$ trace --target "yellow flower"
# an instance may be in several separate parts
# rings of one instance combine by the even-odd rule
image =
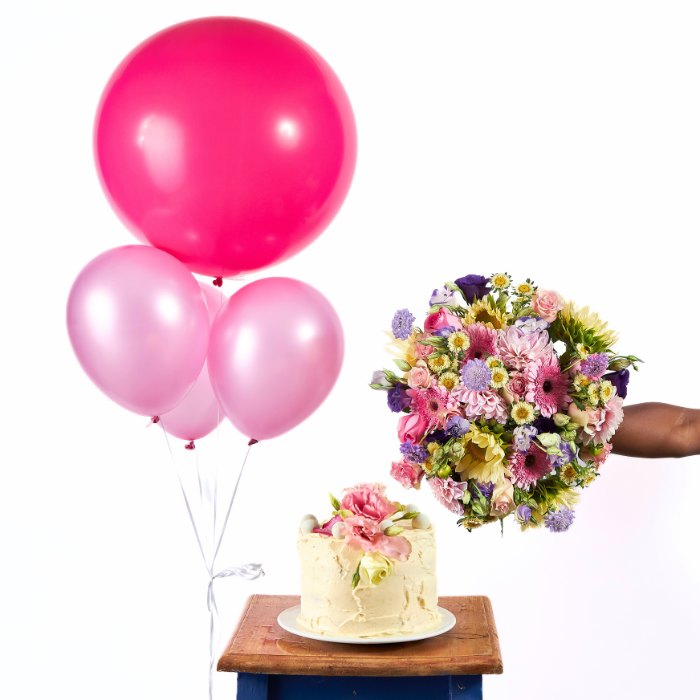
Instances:
[[[463,437],[463,444],[465,448],[465,455],[456,467],[456,471],[460,474],[462,481],[470,478],[474,478],[483,483],[501,483],[506,473],[506,469],[504,465],[505,453],[500,441],[494,434],[487,431],[483,431],[472,423],[469,432]]]
[[[492,328],[497,330],[506,326],[511,316],[499,310],[495,305],[493,301],[490,301],[488,297],[484,297],[476,301],[469,307],[465,317],[464,322],[468,325],[473,323],[480,322]]]
[[[573,320],[581,324],[584,328],[592,330],[598,337],[606,343],[608,347],[616,343],[618,338],[616,333],[607,327],[607,323],[602,321],[596,312],[590,310],[589,307],[577,308],[573,302],[567,302],[560,312],[561,317],[567,322]]]
[[[440,354],[434,358],[428,358],[427,362],[429,367],[433,372],[438,373],[445,371],[449,369],[452,363],[451,358],[446,354]]]
[[[597,406],[600,401],[600,386],[596,383],[591,383],[587,388],[587,397],[588,399],[594,407]]]
[[[516,290],[517,294],[524,296],[531,296],[535,290],[534,286],[531,283],[525,282],[517,285]]]
[[[517,425],[523,425],[527,423],[531,423],[535,417],[534,407],[530,403],[523,401],[519,401],[512,406],[511,412],[511,416]]]
[[[569,484],[571,484],[576,480],[577,474],[576,470],[573,465],[569,463],[562,468],[560,476],[561,476],[562,480]]]
[[[508,383],[509,377],[507,370],[501,366],[496,366],[492,368],[491,387],[498,389],[504,387]]]
[[[504,367],[503,363],[498,357],[494,356],[490,356],[484,361],[489,369],[493,369],[497,367]]]
[[[499,290],[504,290],[508,288],[511,284],[511,280],[510,276],[506,273],[495,273],[490,279],[491,284],[494,289]]]
[[[577,373],[573,380],[573,386],[575,390],[579,390],[588,386],[592,381],[582,373]]]
[[[546,499],[539,503],[537,510],[543,517],[550,509],[557,510],[564,507],[571,509],[573,509],[579,499],[579,493],[572,488],[567,488],[555,493],[557,494]]]
[[[394,570],[393,562],[387,557],[376,552],[369,552],[364,554],[360,561],[358,571],[361,581],[367,585],[373,587],[379,585],[384,579],[392,574]]]
[[[457,331],[448,336],[448,346],[454,353],[466,351],[470,344],[470,340],[467,334],[461,331]]]
[[[443,386],[450,391],[458,385],[460,380],[459,376],[456,372],[448,371],[441,375],[438,383]]]
[[[610,399],[616,393],[616,389],[612,383],[608,380],[604,380],[600,382],[599,388],[599,392],[601,403],[606,404]]]

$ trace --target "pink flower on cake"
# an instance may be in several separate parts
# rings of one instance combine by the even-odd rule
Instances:
[[[568,394],[568,376],[561,371],[556,355],[549,358],[530,363],[525,370],[525,377],[527,382],[526,401],[534,403],[544,417],[550,417],[570,402]]]
[[[544,290],[537,290],[532,298],[532,307],[534,312],[543,319],[550,323],[554,322],[558,313],[563,307],[564,303],[562,298],[556,291]]]
[[[508,410],[504,400],[494,389],[488,389],[484,391],[476,391],[464,389],[453,392],[459,395],[460,401],[464,404],[463,408],[465,417],[471,419],[483,417],[489,420],[495,420],[502,424],[506,423],[508,419]]]
[[[544,451],[532,444],[527,452],[514,451],[509,458],[509,471],[511,472],[514,484],[521,488],[528,488],[553,470],[549,461],[548,456]]]
[[[414,488],[419,489],[421,481],[424,475],[424,472],[419,465],[410,463],[404,460],[400,462],[393,462],[390,471],[391,476],[401,484],[405,488]]]
[[[432,478],[427,481],[436,499],[449,510],[456,514],[462,515],[464,510],[462,499],[469,484],[455,481],[451,477],[443,478]]]
[[[398,437],[400,442],[404,442],[409,441],[415,444],[419,444],[429,427],[429,421],[415,413],[410,413],[405,415],[400,418],[398,428]]]
[[[435,313],[429,314],[426,318],[424,326],[426,332],[434,332],[443,328],[452,327],[456,330],[463,330],[462,319],[448,312],[444,308]]]
[[[506,330],[499,333],[497,341],[497,353],[501,356],[507,367],[521,371],[530,363],[537,360],[544,360],[554,356],[554,349],[546,331],[526,333],[514,326],[510,326]]]
[[[324,523],[318,528],[313,528],[312,532],[329,536],[332,536],[332,528],[336,522],[341,522],[343,518],[339,515],[336,515]]]
[[[589,411],[589,415],[591,420],[583,438],[584,444],[590,444],[591,442],[596,444],[607,443],[612,437],[621,423],[623,418],[623,412],[622,407],[623,401],[619,396],[614,395],[603,408]]]
[[[408,386],[413,389],[426,388],[430,387],[432,376],[424,361],[421,360],[408,372],[407,379]]]
[[[380,522],[396,511],[396,507],[384,496],[385,487],[380,484],[361,484],[353,488],[344,491],[341,503],[342,509],[350,511],[355,515],[374,520]]]
[[[470,341],[470,345],[465,352],[465,361],[472,359],[480,359],[484,360],[489,356],[496,355],[496,349],[497,331],[481,323],[474,323],[467,326],[466,331]]]
[[[348,546],[368,552],[373,551],[378,551],[388,557],[405,561],[411,552],[411,545],[406,538],[399,536],[385,536],[377,521],[358,515],[353,515],[344,519],[341,534],[345,536],[345,541]]]

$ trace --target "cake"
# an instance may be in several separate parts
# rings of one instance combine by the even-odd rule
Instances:
[[[428,518],[415,507],[389,501],[384,494],[384,486],[364,484],[345,491],[342,501],[332,498],[335,515],[321,525],[313,515],[303,516],[299,529],[298,544],[301,573],[301,605],[297,623],[315,634],[360,638],[416,634],[437,628],[442,620],[437,608],[434,531]]]

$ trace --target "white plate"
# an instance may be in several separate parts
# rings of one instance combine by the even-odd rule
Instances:
[[[443,634],[453,628],[456,623],[456,618],[450,611],[440,607],[436,608],[442,619],[437,628],[415,633],[390,635],[359,638],[317,633],[308,630],[297,623],[297,618],[300,612],[300,604],[282,611],[277,618],[278,624],[285,630],[296,635],[311,639],[330,642],[354,644],[382,644],[422,640]]]

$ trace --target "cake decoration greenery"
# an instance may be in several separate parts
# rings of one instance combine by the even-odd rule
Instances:
[[[386,392],[389,410],[401,414],[398,427],[401,459],[391,465],[391,475],[406,488],[418,488],[425,479],[438,501],[459,517],[458,524],[470,530],[512,515],[523,529],[543,526],[556,533],[570,528],[580,491],[594,481],[611,450],[611,439],[621,422],[631,367],[636,370],[639,358],[614,352],[616,336],[594,312],[566,301],[555,291],[539,289],[530,278],[514,286],[510,274],[498,273],[488,277],[470,274],[433,291],[427,316],[420,328],[408,308],[397,311],[392,322],[392,345],[398,372],[386,369],[374,373],[370,387]]]
[[[361,582],[369,586],[375,586],[394,572],[394,561],[406,561],[411,554],[411,543],[402,534],[406,528],[425,529],[430,527],[430,520],[414,506],[391,501],[386,497],[384,484],[361,484],[345,490],[341,501],[329,493],[333,511],[331,517],[320,525],[314,515],[307,515],[302,518],[300,529],[303,534],[311,532],[321,535],[343,539],[348,546],[364,552],[353,575],[352,582],[353,589]]]

